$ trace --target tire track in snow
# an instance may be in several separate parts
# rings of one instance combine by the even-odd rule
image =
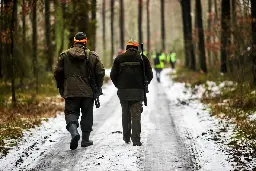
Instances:
[[[188,170],[193,170],[193,164],[191,160],[191,157],[184,144],[180,138],[177,132],[174,124],[173,119],[169,112],[169,102],[161,85],[161,84],[157,83],[153,80],[150,87],[151,96],[150,97],[150,106],[152,106],[150,113],[150,119],[151,123],[155,125],[155,129],[151,130],[146,147],[145,156],[146,156],[145,161],[145,170],[155,170],[168,171],[172,170],[176,171],[181,170],[187,171]]]

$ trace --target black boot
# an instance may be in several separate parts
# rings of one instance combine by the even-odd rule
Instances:
[[[139,141],[137,142],[133,142],[133,146],[141,146],[143,144]]]
[[[123,140],[124,140],[126,144],[130,143],[130,137],[125,137],[124,135]]]
[[[78,142],[80,138],[80,136],[77,130],[77,125],[75,124],[71,124],[69,127],[69,131],[70,133],[72,138],[70,144],[70,149],[73,150],[77,148],[78,146]]]
[[[82,136],[81,147],[87,147],[91,145],[93,145],[93,141],[89,140],[90,133],[88,132],[82,132]]]

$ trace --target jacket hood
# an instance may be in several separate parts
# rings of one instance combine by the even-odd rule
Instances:
[[[69,53],[72,57],[77,59],[81,60],[85,59],[86,56],[84,50],[83,45],[79,44],[75,44],[71,49],[70,47]]]

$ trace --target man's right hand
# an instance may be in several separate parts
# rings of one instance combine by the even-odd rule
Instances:
[[[95,97],[100,97],[98,96],[103,95],[102,90],[102,88],[98,87],[96,87]]]
[[[60,87],[59,88],[59,93],[62,98],[64,98],[64,87],[62,86]]]

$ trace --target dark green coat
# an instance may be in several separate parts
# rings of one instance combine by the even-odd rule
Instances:
[[[114,84],[118,89],[118,95],[120,99],[121,100],[142,101],[144,100],[144,95],[143,97],[144,91],[143,77],[142,62],[141,57],[139,51],[133,48],[130,48],[124,53],[116,57],[112,68],[110,76]],[[149,61],[147,57],[143,55],[143,59],[145,66],[146,75],[149,82],[152,80],[153,76],[152,69]]]
[[[73,47],[63,52],[60,56],[54,72],[54,76],[56,80],[57,84],[57,88],[61,89],[64,88],[64,92],[63,96],[64,98],[73,97],[93,97],[93,93],[89,83],[88,74],[88,66],[95,75],[97,87],[102,87],[103,83],[105,72],[103,65],[100,59],[97,54],[93,51],[88,51],[88,48],[85,52],[82,44],[75,44]],[[88,59],[89,61],[89,67],[86,61],[86,56],[89,55]]]

